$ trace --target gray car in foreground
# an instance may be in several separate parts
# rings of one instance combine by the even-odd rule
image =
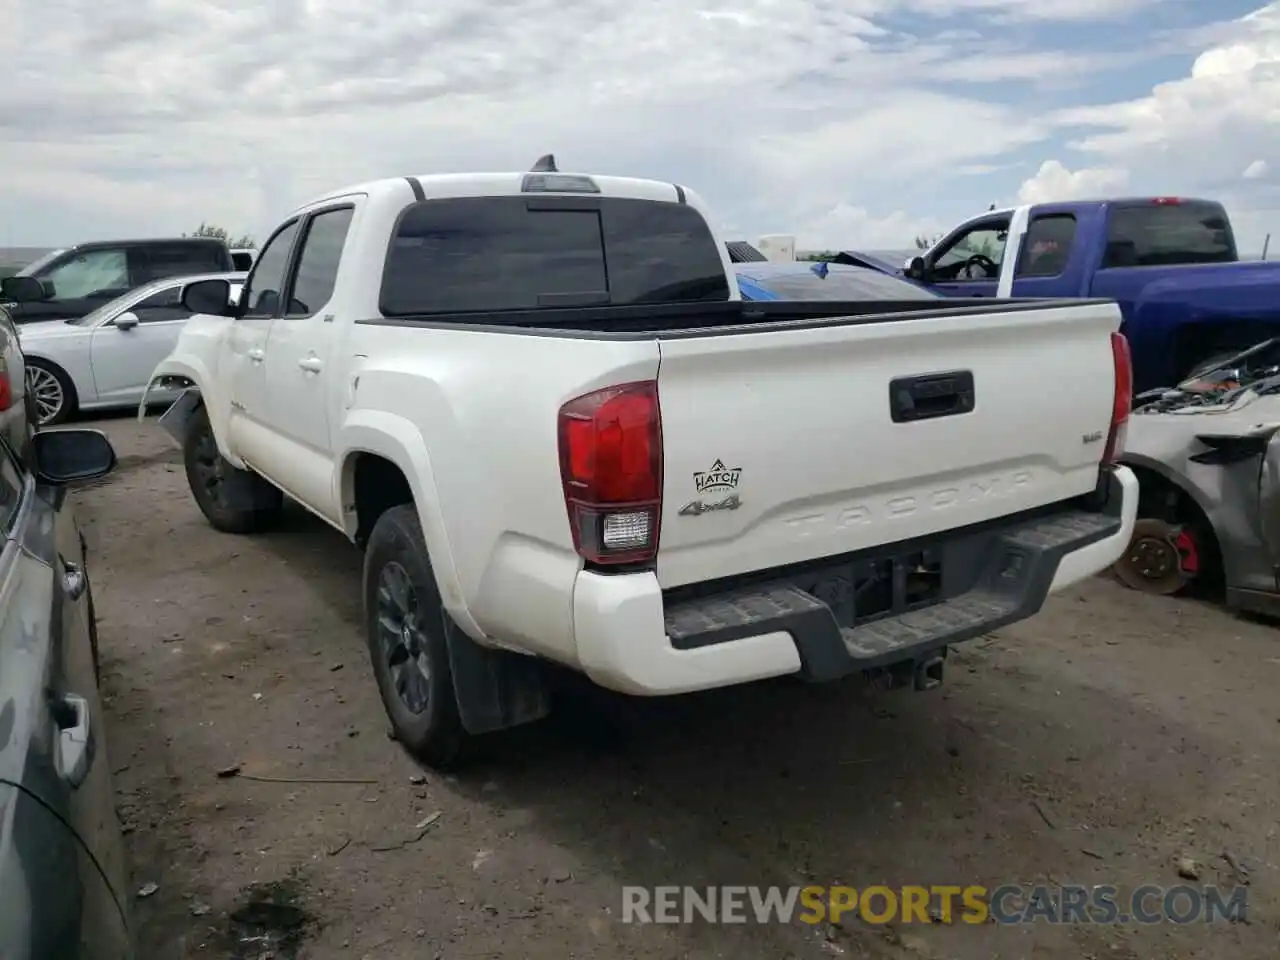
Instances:
[[[114,466],[115,456],[107,437],[92,429],[38,432],[18,451],[6,434],[0,441],[0,676],[0,956],[8,960],[126,960],[135,956],[129,917],[127,875],[105,743],[103,707],[98,688],[98,652],[84,544],[66,499],[65,484],[102,476]],[[22,404],[23,393],[0,388],[0,403]]]
[[[1280,617],[1280,338],[1260,344],[1220,367],[1168,390],[1153,391],[1138,397],[1121,460],[1138,474],[1142,490],[1138,519],[1129,549],[1114,568],[1121,582],[1145,592],[1172,594],[1201,584],[1223,591],[1228,608]]]

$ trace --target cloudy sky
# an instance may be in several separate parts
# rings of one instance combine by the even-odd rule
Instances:
[[[1254,0],[525,0],[1,0],[0,62],[6,65],[0,92],[0,244],[45,246],[113,236],[173,234],[207,221],[261,235],[289,208],[327,189],[372,177],[476,169],[525,169],[540,153],[555,152],[563,169],[654,177],[692,186],[714,205],[729,236],[796,233],[802,247],[899,247],[996,203],[1129,193],[1205,195],[1227,202],[1246,251],[1280,224],[1280,6]]]

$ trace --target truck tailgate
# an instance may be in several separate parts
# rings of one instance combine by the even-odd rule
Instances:
[[[657,575],[665,589],[936,534],[1067,499],[1094,490],[1111,420],[1114,372],[1110,335],[1122,319],[1114,303],[1026,304],[987,313],[863,318],[758,330],[702,331],[662,339],[658,382],[663,432],[663,501]]]

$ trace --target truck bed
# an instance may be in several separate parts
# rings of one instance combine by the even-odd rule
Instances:
[[[440,314],[357,321],[363,324],[451,329],[481,330],[557,336],[578,335],[601,339],[641,340],[720,335],[752,330],[892,322],[901,320],[969,316],[991,312],[1018,313],[1109,303],[1104,299],[948,298],[942,301],[935,297],[916,300],[869,301],[739,301],[636,306],[615,306],[456,314]]]

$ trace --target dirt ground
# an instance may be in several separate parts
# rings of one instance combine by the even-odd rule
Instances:
[[[101,632],[111,760],[132,860],[134,890],[158,888],[135,902],[144,958],[296,958],[758,958],[850,957],[969,960],[1271,958],[1280,953],[1279,631],[1199,603],[1142,596],[1100,579],[1055,599],[1035,619],[954,651],[943,688],[927,693],[874,691],[857,682],[814,688],[790,680],[666,701],[629,700],[568,685],[554,720],[501,737],[475,772],[453,778],[422,771],[389,738],[359,629],[358,551],[301,510],[278,533],[250,538],[216,534],[196,511],[175,452],[158,428],[125,418],[103,422],[122,460],[117,474],[75,496],[86,533]],[[1224,851],[1248,874],[1249,922],[1139,926],[926,924],[882,927],[847,917],[839,926],[622,924],[622,885],[795,884],[1176,884],[1179,857],[1197,861],[1201,884],[1238,882]]]

